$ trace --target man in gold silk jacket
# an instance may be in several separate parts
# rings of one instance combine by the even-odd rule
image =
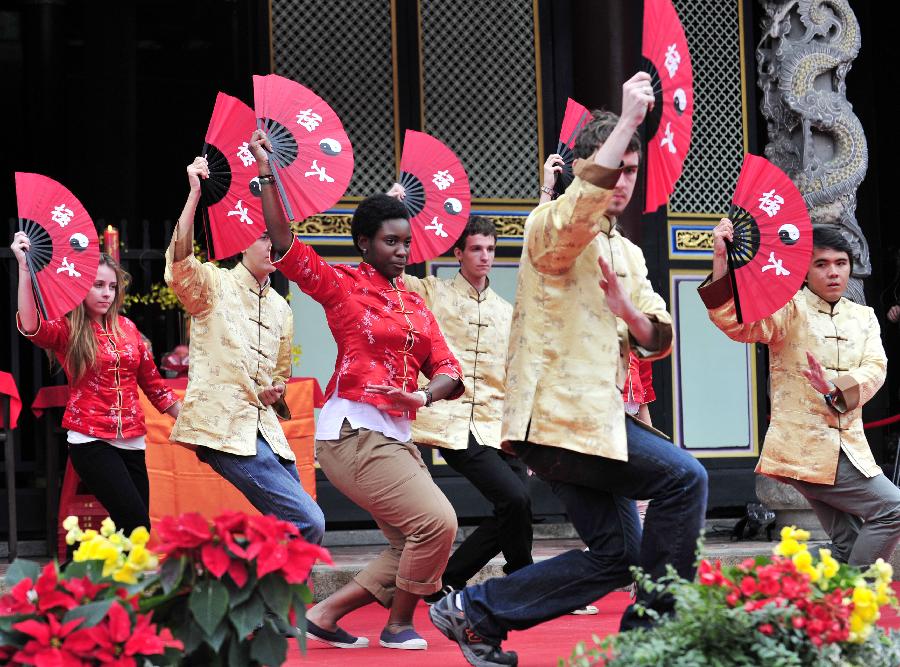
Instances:
[[[625,417],[621,387],[630,346],[647,359],[667,355],[671,344],[671,321],[662,299],[652,291],[641,250],[618,234],[614,221],[631,199],[640,160],[641,143],[637,131],[654,99],[650,76],[641,71],[623,85],[622,115],[596,111],[576,140],[574,180],[562,197],[537,207],[527,220],[510,340],[502,444],[551,486],[589,550],[574,550],[443,598],[431,608],[431,618],[441,631],[457,643],[472,664],[515,664],[511,653],[502,652],[500,644],[510,630],[522,630],[577,609],[631,581],[630,566],[639,565],[653,577],[663,576],[669,563],[688,580],[694,577],[694,546],[704,518],[707,493],[706,471],[693,457],[654,432]],[[640,591],[637,601],[661,613],[673,611],[672,598]],[[620,625],[625,630],[653,622],[630,606]],[[651,499],[642,537],[634,499]]]
[[[506,560],[504,571],[508,574],[532,563],[532,518],[526,466],[517,458],[500,450],[501,419],[506,387],[506,359],[512,306],[490,287],[488,276],[494,260],[497,234],[493,221],[473,216],[453,248],[461,269],[453,279],[442,280],[432,276],[422,279],[406,275],[404,281],[407,289],[418,292],[432,311],[451,350],[463,367],[465,392],[461,400],[440,402],[417,413],[413,426],[413,441],[438,448],[448,465],[469,480],[493,506],[493,511],[455,550],[442,577],[443,590],[426,598],[426,602],[434,602],[453,590],[458,590],[496,555],[502,552]]]
[[[189,380],[183,407],[170,436],[172,440],[196,447],[198,457],[240,490],[259,511],[295,524],[308,542],[320,543],[324,535],[324,514],[301,484],[294,456],[278,420],[291,418],[284,399],[286,377],[290,377],[293,320],[289,304],[271,287],[270,275],[275,269],[270,259],[271,243],[260,220],[261,236],[242,253],[239,263],[230,271],[199,260],[193,254],[193,219],[200,193],[200,178],[209,177],[206,160],[198,157],[187,169],[191,190],[166,255],[165,279],[192,318],[190,349]]]
[[[878,558],[889,559],[900,537],[900,490],[883,475],[871,452],[863,430],[862,407],[884,383],[887,362],[880,336],[880,327],[872,309],[842,298],[851,270],[851,248],[837,229],[825,226],[814,228],[813,251],[805,286],[782,308],[758,322],[738,324],[730,280],[727,275],[726,242],[733,237],[732,223],[725,218],[715,227],[714,274],[698,289],[713,323],[734,341],[769,345],[772,415],[756,471],[793,485],[809,502],[832,541],[836,559],[858,566],[868,566]]]

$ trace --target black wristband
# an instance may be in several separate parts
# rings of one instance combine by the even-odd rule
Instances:
[[[275,184],[275,179],[274,174],[269,174],[267,175],[262,175],[258,177],[260,184]]]

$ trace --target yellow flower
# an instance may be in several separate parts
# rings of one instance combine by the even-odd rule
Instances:
[[[107,517],[102,520],[100,532],[104,537],[109,537],[116,532],[116,527],[114,521],[109,517]]]
[[[78,516],[71,515],[66,517],[62,524],[63,528],[67,531],[73,531],[79,528]]]
[[[882,558],[878,558],[872,567],[876,574],[879,581],[887,583],[891,582],[893,578],[893,569],[891,565],[885,562]]]
[[[840,563],[832,557],[830,549],[819,549],[819,553],[820,561],[819,566],[821,574],[825,579],[830,579],[836,575],[840,568]]]
[[[876,603],[879,607],[888,604],[892,601],[893,594],[889,584],[879,580],[876,584]]]
[[[125,565],[113,572],[112,577],[115,581],[122,583],[129,584],[137,583],[137,575],[140,571],[140,570],[127,563]]]
[[[792,538],[788,538],[782,540],[772,551],[777,555],[787,557],[791,557],[796,554],[805,549],[805,546],[801,544],[796,540]]]
[[[80,541],[90,541],[95,539],[98,535],[97,531],[93,529],[87,529],[83,534]]]
[[[794,526],[784,526],[780,532],[782,540],[792,539],[803,542],[808,541],[810,537],[810,533],[806,530],[798,529]]]
[[[149,533],[145,527],[139,526],[133,530],[129,538],[133,545],[140,546],[145,546],[149,539]]]

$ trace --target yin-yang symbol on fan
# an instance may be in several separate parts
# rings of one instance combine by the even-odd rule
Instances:
[[[781,242],[786,245],[793,245],[799,241],[800,235],[799,229],[794,224],[786,223],[781,225],[778,231],[778,235]]]
[[[332,156],[336,156],[341,153],[342,149],[340,142],[332,138],[324,138],[319,143],[319,148],[325,155]]]
[[[89,245],[89,241],[87,237],[82,233],[76,233],[72,234],[69,240],[70,246],[76,251],[81,252],[87,249]]]
[[[445,202],[443,207],[446,212],[453,215],[458,215],[462,210],[463,206],[459,199],[455,198],[448,198]]]

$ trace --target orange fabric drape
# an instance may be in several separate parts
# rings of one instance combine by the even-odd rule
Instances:
[[[204,463],[200,462],[193,451],[169,441],[169,435],[175,420],[167,415],[158,413],[141,392],[141,403],[146,419],[146,460],[150,484],[150,510],[151,522],[154,526],[163,516],[181,514],[187,512],[198,512],[210,518],[226,510],[242,511],[251,514],[259,514],[240,492]],[[291,380],[287,385],[286,400],[293,418],[281,423],[289,443],[297,459],[297,466],[304,489],[315,499],[314,437],[315,429],[313,408],[317,383],[312,379]],[[184,389],[175,389],[178,398],[183,398]]]

